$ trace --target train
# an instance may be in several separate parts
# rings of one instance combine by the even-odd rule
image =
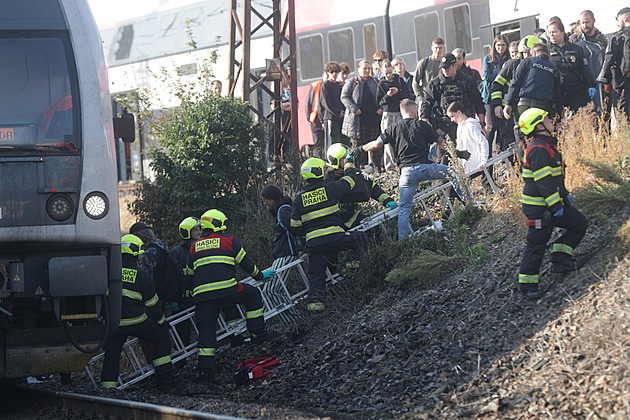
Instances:
[[[120,319],[122,283],[117,167],[115,149],[115,135],[128,141],[134,141],[134,123],[126,116],[114,120],[100,35],[86,0],[22,0],[2,2],[0,21],[0,56],[4,57],[0,72],[3,98],[0,102],[0,379],[4,380],[80,370],[113,332]]]
[[[446,42],[447,50],[461,47],[467,52],[467,64],[481,72],[481,60],[489,53],[493,39],[498,34],[505,34],[510,41],[518,40],[540,26],[545,26],[551,16],[558,15],[566,24],[577,21],[582,10],[593,9],[597,26],[604,34],[617,31],[615,15],[626,4],[619,0],[612,0],[595,5],[587,0],[563,1],[523,0],[324,0],[316,2],[295,1],[297,76],[299,111],[299,147],[312,143],[311,131],[303,108],[311,83],[321,78],[325,63],[329,61],[347,62],[353,71],[362,59],[371,60],[375,50],[386,50],[391,57],[403,58],[409,72],[413,73],[418,61],[429,54],[432,39],[440,35]],[[155,95],[168,107],[174,104],[172,95],[151,75],[162,68],[176,69],[192,80],[196,77],[197,62],[215,49],[220,57],[213,67],[216,78],[223,81],[225,94],[228,76],[229,2],[222,0],[212,0],[178,6],[176,1],[161,2],[159,9],[147,15],[105,25],[101,28],[112,93],[121,94],[140,89]],[[121,149],[121,180],[132,180],[151,175],[149,157],[145,152],[149,147],[158,146],[156,139],[139,125],[137,134],[140,141],[125,151]],[[254,15],[251,27],[262,26],[253,37],[250,61],[251,72],[260,77],[265,71],[265,58],[273,58],[271,32]],[[269,113],[271,100],[261,88],[250,97],[250,103],[265,115]],[[252,5],[266,17],[271,12],[272,0],[252,0]],[[190,32],[198,46],[194,49],[187,45]],[[238,3],[238,14],[242,13],[242,2]]]

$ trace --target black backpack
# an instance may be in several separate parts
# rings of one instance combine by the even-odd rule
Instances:
[[[182,298],[184,291],[184,283],[185,275],[179,267],[175,258],[162,248],[155,244],[150,244],[148,248],[155,248],[157,252],[157,262],[153,278],[153,282],[157,293],[160,298],[169,301],[178,301]]]
[[[289,229],[282,222],[280,216],[280,209],[284,207],[292,207],[288,204],[284,204],[278,208],[277,217],[278,225],[284,229],[286,233],[292,255],[299,256],[299,253],[304,251],[306,247],[302,237],[297,236],[291,233]]]

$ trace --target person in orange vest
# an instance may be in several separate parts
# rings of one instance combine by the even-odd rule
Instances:
[[[324,73],[321,80],[311,83],[310,88],[305,107],[307,119],[311,127],[313,142],[310,155],[313,157],[322,157],[322,149],[324,141],[323,112],[320,112],[320,93],[323,80],[326,77]]]

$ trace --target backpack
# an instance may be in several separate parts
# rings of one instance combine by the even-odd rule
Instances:
[[[305,244],[302,237],[296,236],[290,232],[290,231],[282,222],[280,216],[280,209],[284,207],[292,207],[288,204],[284,204],[278,208],[277,215],[277,220],[280,227],[285,230],[292,255],[299,256],[299,253],[304,251],[305,247]]]
[[[175,258],[158,245],[150,243],[149,248],[155,248],[157,252],[157,262],[153,278],[153,282],[159,297],[168,301],[177,301],[182,298],[184,291],[184,283],[185,275],[179,267]]]
[[[280,363],[278,358],[267,357],[267,358],[248,359],[239,364],[238,369],[235,373],[235,382],[237,386],[241,386],[245,384],[249,381],[255,381],[263,378],[272,373],[271,368]]]
[[[630,79],[630,31],[624,30],[621,37],[623,40],[623,46],[621,49],[622,54],[621,58],[620,67],[621,73],[624,79]]]

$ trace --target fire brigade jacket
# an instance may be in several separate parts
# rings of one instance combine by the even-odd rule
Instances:
[[[237,264],[247,273],[251,275],[254,279],[259,281],[263,279],[263,275],[248,256],[239,242],[231,236],[215,232],[194,242],[190,249],[186,270],[188,274],[193,275],[193,299],[195,303],[218,299],[232,294],[237,291],[238,283],[235,277],[235,265]]]
[[[340,203],[340,216],[344,229],[351,229],[367,216],[362,213],[357,203],[362,202],[367,200],[360,199],[353,201],[348,200],[349,197],[356,195],[351,192],[343,197]],[[367,193],[369,197],[378,201],[385,207],[390,202],[394,201],[375,181],[364,175],[357,175],[362,177]],[[326,179],[328,182],[340,180],[343,175],[340,171],[336,170],[327,172]]]
[[[506,105],[505,97],[511,84],[515,72],[522,58],[518,58],[508,60],[503,66],[496,77],[491,86],[490,103],[493,107]]]
[[[564,165],[561,154],[557,151],[557,139],[549,136],[538,135],[531,139],[527,147],[523,168],[523,175],[524,185],[522,199],[522,212],[530,219],[542,219],[544,211],[549,211],[553,214],[563,208],[564,200],[568,194],[564,184]]]
[[[291,226],[296,234],[305,235],[307,247],[333,242],[342,238],[345,233],[341,223],[339,202],[342,197],[353,189],[357,183],[357,173],[355,165],[351,162],[346,162],[344,168],[344,176],[337,181],[326,182],[324,177],[308,185],[305,190],[301,191],[294,200],[291,218]]]
[[[164,323],[165,319],[160,302],[152,281],[147,272],[138,266],[136,257],[123,256],[122,281],[122,299],[121,318],[119,326],[129,326],[141,323],[150,317],[160,324]]]

